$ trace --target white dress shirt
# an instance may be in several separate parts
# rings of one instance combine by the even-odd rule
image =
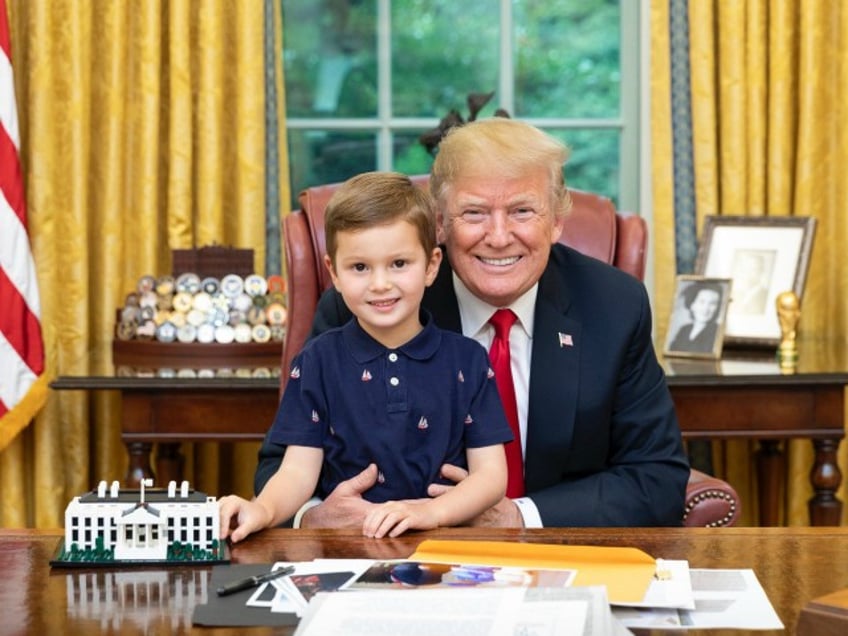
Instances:
[[[510,357],[520,429],[522,458],[526,453],[527,417],[529,406],[529,386],[535,306],[538,289],[538,283],[507,307],[495,307],[484,302],[472,294],[454,272],[453,277],[454,287],[458,301],[463,334],[476,340],[488,350],[494,337],[494,328],[488,321],[496,310],[506,308],[510,309],[517,315],[516,328],[510,329]],[[537,507],[529,497],[512,499],[518,506],[524,520],[525,527],[543,527]]]

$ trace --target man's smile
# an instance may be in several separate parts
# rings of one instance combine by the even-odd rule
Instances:
[[[476,257],[485,264],[495,266],[508,266],[516,263],[522,258],[519,256],[513,256],[509,257],[495,258]]]

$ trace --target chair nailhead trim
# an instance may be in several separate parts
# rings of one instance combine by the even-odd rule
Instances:
[[[683,519],[685,520],[698,503],[700,503],[707,499],[722,499],[728,502],[730,510],[722,519],[709,523],[704,527],[719,527],[727,525],[731,522],[735,515],[736,511],[736,500],[730,495],[724,492],[715,490],[711,490],[697,495],[686,504]]]

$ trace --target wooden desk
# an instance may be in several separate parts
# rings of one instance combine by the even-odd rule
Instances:
[[[778,505],[784,473],[784,458],[777,444],[779,440],[798,438],[811,439],[816,455],[809,477],[815,494],[809,504],[811,525],[840,525],[842,504],[835,495],[843,477],[836,461],[838,444],[844,436],[844,389],[848,382],[848,351],[843,343],[801,341],[798,371],[791,375],[782,374],[771,354],[728,356],[721,361],[664,360],[684,439],[744,438],[759,440],[759,526],[778,525]],[[129,470],[125,480],[128,486],[136,486],[141,478],[153,476],[149,458],[152,445],[157,442],[156,472],[160,483],[181,479],[182,458],[178,445],[185,441],[242,441],[262,439],[271,423],[278,404],[279,380],[274,377],[160,377],[158,369],[150,369],[142,376],[119,374],[107,377],[59,377],[50,387],[62,390],[120,390],[122,398],[121,432],[129,453]]]
[[[182,480],[183,459],[179,449],[182,442],[219,441],[229,442],[261,440],[270,426],[277,408],[279,396],[279,378],[272,375],[227,377],[156,375],[161,369],[151,369],[143,375],[89,376],[61,376],[49,385],[56,390],[98,390],[119,391],[121,395],[121,437],[127,448],[129,459],[125,485],[137,488],[141,479],[153,476],[150,457],[153,444],[157,442],[156,471],[159,483]]]
[[[815,453],[810,479],[814,494],[808,503],[811,525],[840,525],[842,504],[835,494],[841,483],[842,475],[836,459],[838,446],[845,433],[845,388],[848,384],[848,351],[844,343],[809,339],[801,342],[799,364],[794,373],[782,374],[773,352],[726,352],[721,361],[663,360],[684,439],[759,439],[760,448],[756,458],[759,482],[759,526],[776,526],[779,521],[779,502],[785,471],[785,458],[778,445],[780,439],[806,438],[812,441]]]
[[[368,540],[355,531],[270,530],[253,537],[232,551],[233,563],[270,563],[280,560],[302,561],[317,558],[406,558],[424,538],[541,542],[558,544],[635,546],[656,557],[688,560],[691,568],[753,568],[787,630],[776,634],[793,633],[802,607],[813,599],[848,586],[848,528],[686,528],[632,529],[625,533],[615,529],[521,530],[488,531],[465,528],[408,534],[397,539]],[[58,531],[0,530],[0,607],[4,607],[0,634],[42,633],[47,634],[147,633],[250,634],[291,633],[284,628],[226,629],[191,628],[192,608],[209,598],[209,566],[148,567],[131,569],[52,569],[47,564],[62,534]],[[735,632],[712,630],[699,632],[711,636]]]

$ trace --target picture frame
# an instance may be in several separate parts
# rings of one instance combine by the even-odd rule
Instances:
[[[778,346],[781,336],[775,302],[778,294],[792,290],[802,300],[816,228],[816,219],[812,217],[774,217],[706,216],[696,260],[695,273],[704,277],[730,278],[733,282],[724,333],[724,344],[746,346]]]
[[[681,358],[719,359],[722,353],[724,328],[731,292],[732,281],[727,278],[706,277],[695,275],[678,275],[676,278],[674,300],[663,352],[666,358],[683,357]]]

